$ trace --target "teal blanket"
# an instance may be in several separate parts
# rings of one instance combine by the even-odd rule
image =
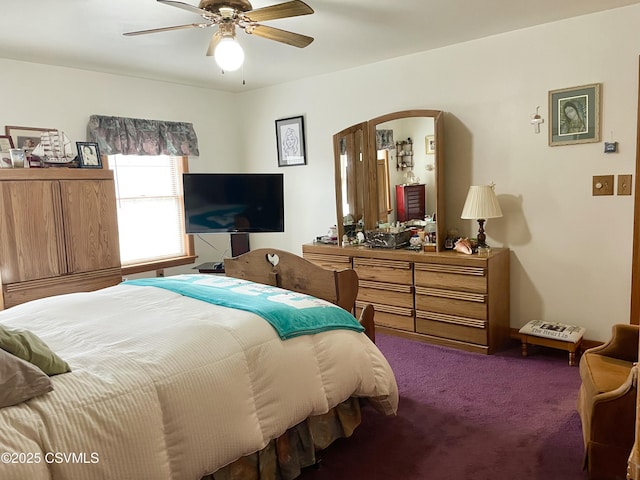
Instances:
[[[352,314],[332,303],[307,295],[271,286],[223,276],[188,274],[168,277],[148,278],[124,281],[128,285],[151,286],[166,289],[186,296],[217,305],[248,311],[261,316],[271,324],[283,340],[302,335],[312,334],[335,329],[347,329],[361,332],[365,330]]]

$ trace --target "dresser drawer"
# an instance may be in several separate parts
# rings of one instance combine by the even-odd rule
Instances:
[[[415,286],[415,310],[435,312],[483,320],[487,320],[487,310],[486,295],[482,294],[430,288]]]
[[[360,280],[359,285],[357,300],[367,303],[390,305],[413,309],[414,305],[413,287],[410,285],[403,285],[381,282],[377,282],[365,280]]]
[[[459,290],[482,293],[487,293],[487,282],[486,269],[481,267],[474,267],[443,264],[439,264],[415,263],[415,284],[419,286],[426,286],[435,288]]]
[[[409,285],[413,285],[413,270],[411,262],[362,258],[353,258],[353,267],[356,271],[360,280],[369,280],[389,283],[393,283]]]
[[[485,321],[450,315],[431,312],[416,311],[416,332],[441,337],[472,343],[484,345],[488,345],[488,339],[486,325]]]
[[[313,263],[326,269],[335,270],[339,270],[348,269],[352,268],[351,263],[351,258],[347,256],[334,255],[330,255],[311,253],[303,253],[303,258],[312,262]]]
[[[383,326],[403,330],[414,332],[415,331],[413,309],[408,308],[396,307],[372,303],[375,312],[374,317],[374,324],[377,326]],[[358,316],[361,310],[366,303],[357,301],[356,304],[356,310]]]

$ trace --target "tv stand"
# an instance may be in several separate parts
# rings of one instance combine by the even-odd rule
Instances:
[[[224,263],[220,262],[207,262],[194,267],[194,269],[198,269],[199,273],[213,273],[224,274],[225,272]]]
[[[249,242],[249,234],[245,232],[234,232],[230,234],[231,236],[231,249],[232,257],[236,257],[241,255],[250,251]],[[200,272],[198,273],[206,273],[223,274],[225,273],[224,262],[207,262],[194,267],[192,267]]]

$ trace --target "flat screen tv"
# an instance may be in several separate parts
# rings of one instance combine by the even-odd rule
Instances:
[[[183,187],[186,233],[195,234],[233,232],[284,232],[284,195],[283,174],[235,174],[213,173],[185,173],[183,177]]]

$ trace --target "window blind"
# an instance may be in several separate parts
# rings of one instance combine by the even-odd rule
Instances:
[[[120,243],[121,261],[123,266],[186,255],[181,182],[181,157],[169,156],[146,156],[114,155],[109,157],[109,168],[114,170]]]

